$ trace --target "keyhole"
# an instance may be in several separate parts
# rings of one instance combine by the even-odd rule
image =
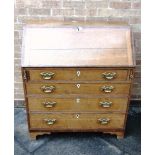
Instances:
[[[78,97],[76,100],[76,103],[80,103],[80,99]]]
[[[83,28],[81,26],[77,26],[77,31],[81,31]]]
[[[78,114],[76,114],[76,118],[78,119],[80,115]]]
[[[80,84],[77,84],[77,88],[80,88]]]
[[[80,71],[77,71],[77,75],[79,78],[80,74]]]

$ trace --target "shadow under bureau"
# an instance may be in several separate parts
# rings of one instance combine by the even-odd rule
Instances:
[[[125,127],[130,97],[131,88],[134,75],[135,61],[131,46],[130,26],[122,24],[117,24],[70,22],[50,22],[48,23],[36,23],[25,25],[23,33],[22,58],[22,74],[24,86],[25,99],[27,110],[27,116],[29,131],[31,138],[35,139],[37,135],[48,134],[55,132],[101,132],[105,133],[116,134],[118,138],[124,138]]]

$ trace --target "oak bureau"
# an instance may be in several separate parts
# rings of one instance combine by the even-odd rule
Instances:
[[[117,135],[117,138],[124,138],[125,127],[130,99],[131,88],[134,75],[135,61],[134,55],[131,46],[131,37],[130,26],[123,24],[113,24],[98,22],[99,23],[85,22],[48,22],[46,23],[33,23],[25,25],[23,32],[22,57],[22,74],[23,80],[29,132],[32,139],[36,139],[36,135],[48,134],[54,132],[100,132],[113,134]]]

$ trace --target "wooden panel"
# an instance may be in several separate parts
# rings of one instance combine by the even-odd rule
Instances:
[[[118,26],[101,27],[103,26],[92,27],[88,26],[86,27],[72,26],[68,26],[46,27],[37,25],[36,27],[28,27],[30,26],[25,27],[23,36],[24,36],[23,42],[22,53],[22,67],[37,67],[42,66],[51,67],[82,66],[100,67],[109,66],[131,66],[135,65],[133,59],[131,45],[130,28],[125,26],[123,27]]]
[[[126,94],[126,96],[129,92],[130,86],[130,84],[121,84],[107,83],[97,84],[84,84],[86,83],[78,84],[71,84],[55,83],[37,84],[31,84],[27,83],[26,85],[27,89],[27,93],[28,95],[31,94]],[[50,93],[46,93],[42,91],[41,87],[47,87],[45,88],[51,87],[55,87],[55,89]],[[111,87],[112,85],[113,89],[112,92],[108,93],[105,92],[101,90],[101,87],[105,87],[103,86]]]
[[[83,113],[77,114],[79,113],[67,114],[58,113],[55,113],[51,114],[30,114],[30,129],[36,129],[34,128],[43,129],[51,129],[52,132],[52,129],[59,129],[57,130],[66,129],[107,129],[118,128],[122,128],[124,127],[124,123],[125,115],[121,114],[87,114]],[[101,118],[103,118],[110,119],[109,123],[104,125],[101,125],[97,120]],[[52,125],[47,125],[47,122],[44,120],[47,119],[56,119],[56,122]]]
[[[76,81],[85,80],[104,81],[112,81],[127,80],[128,70],[107,69],[98,69],[78,68],[46,68],[42,69],[28,69],[29,71],[29,75],[30,81],[42,81],[44,80],[48,82],[48,81],[57,80],[67,80],[71,81],[75,80]],[[116,77],[115,75],[114,78],[110,80],[107,80],[102,74],[104,73],[116,73]],[[51,75],[51,79],[49,79],[45,80],[41,74],[42,72],[49,73],[54,73],[54,74],[53,78]]]
[[[37,27],[35,28],[27,27],[25,31],[26,35],[25,46],[30,49],[81,49],[86,49],[91,48],[95,49],[102,48],[127,48],[126,35],[126,33],[129,29],[125,27],[120,29],[115,27],[111,28],[105,27],[79,27],[77,26],[67,27],[62,27],[47,28],[41,27],[43,28]]]
[[[126,112],[128,98],[78,98],[80,97],[74,98],[66,98],[68,99],[62,98],[34,98],[30,97],[28,98],[28,102],[29,110],[32,111],[50,112],[55,111],[97,111],[104,112],[113,111],[117,111]],[[105,102],[112,103],[107,107]],[[101,103],[102,102],[106,105],[101,105]],[[48,107],[51,105],[53,105],[53,107]]]
[[[115,67],[130,66],[132,67],[133,65],[132,60],[132,56],[129,60],[128,56],[129,54],[123,49],[84,49],[86,50],[80,49],[75,49],[69,50],[71,49],[67,49],[65,50],[32,50],[31,49],[30,54],[23,54],[24,59],[22,59],[22,66],[25,67],[108,67],[106,66]]]

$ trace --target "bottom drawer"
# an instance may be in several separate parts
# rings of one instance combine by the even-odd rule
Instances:
[[[83,129],[107,129],[124,128],[124,123],[125,115],[123,114],[106,114],[92,113],[94,114],[82,113],[79,114],[77,113],[72,114],[74,113],[68,114],[62,113],[42,114],[32,113],[29,115],[30,119],[30,130],[36,130],[40,129],[45,130],[50,130],[54,129],[59,130],[76,129],[74,130]]]

